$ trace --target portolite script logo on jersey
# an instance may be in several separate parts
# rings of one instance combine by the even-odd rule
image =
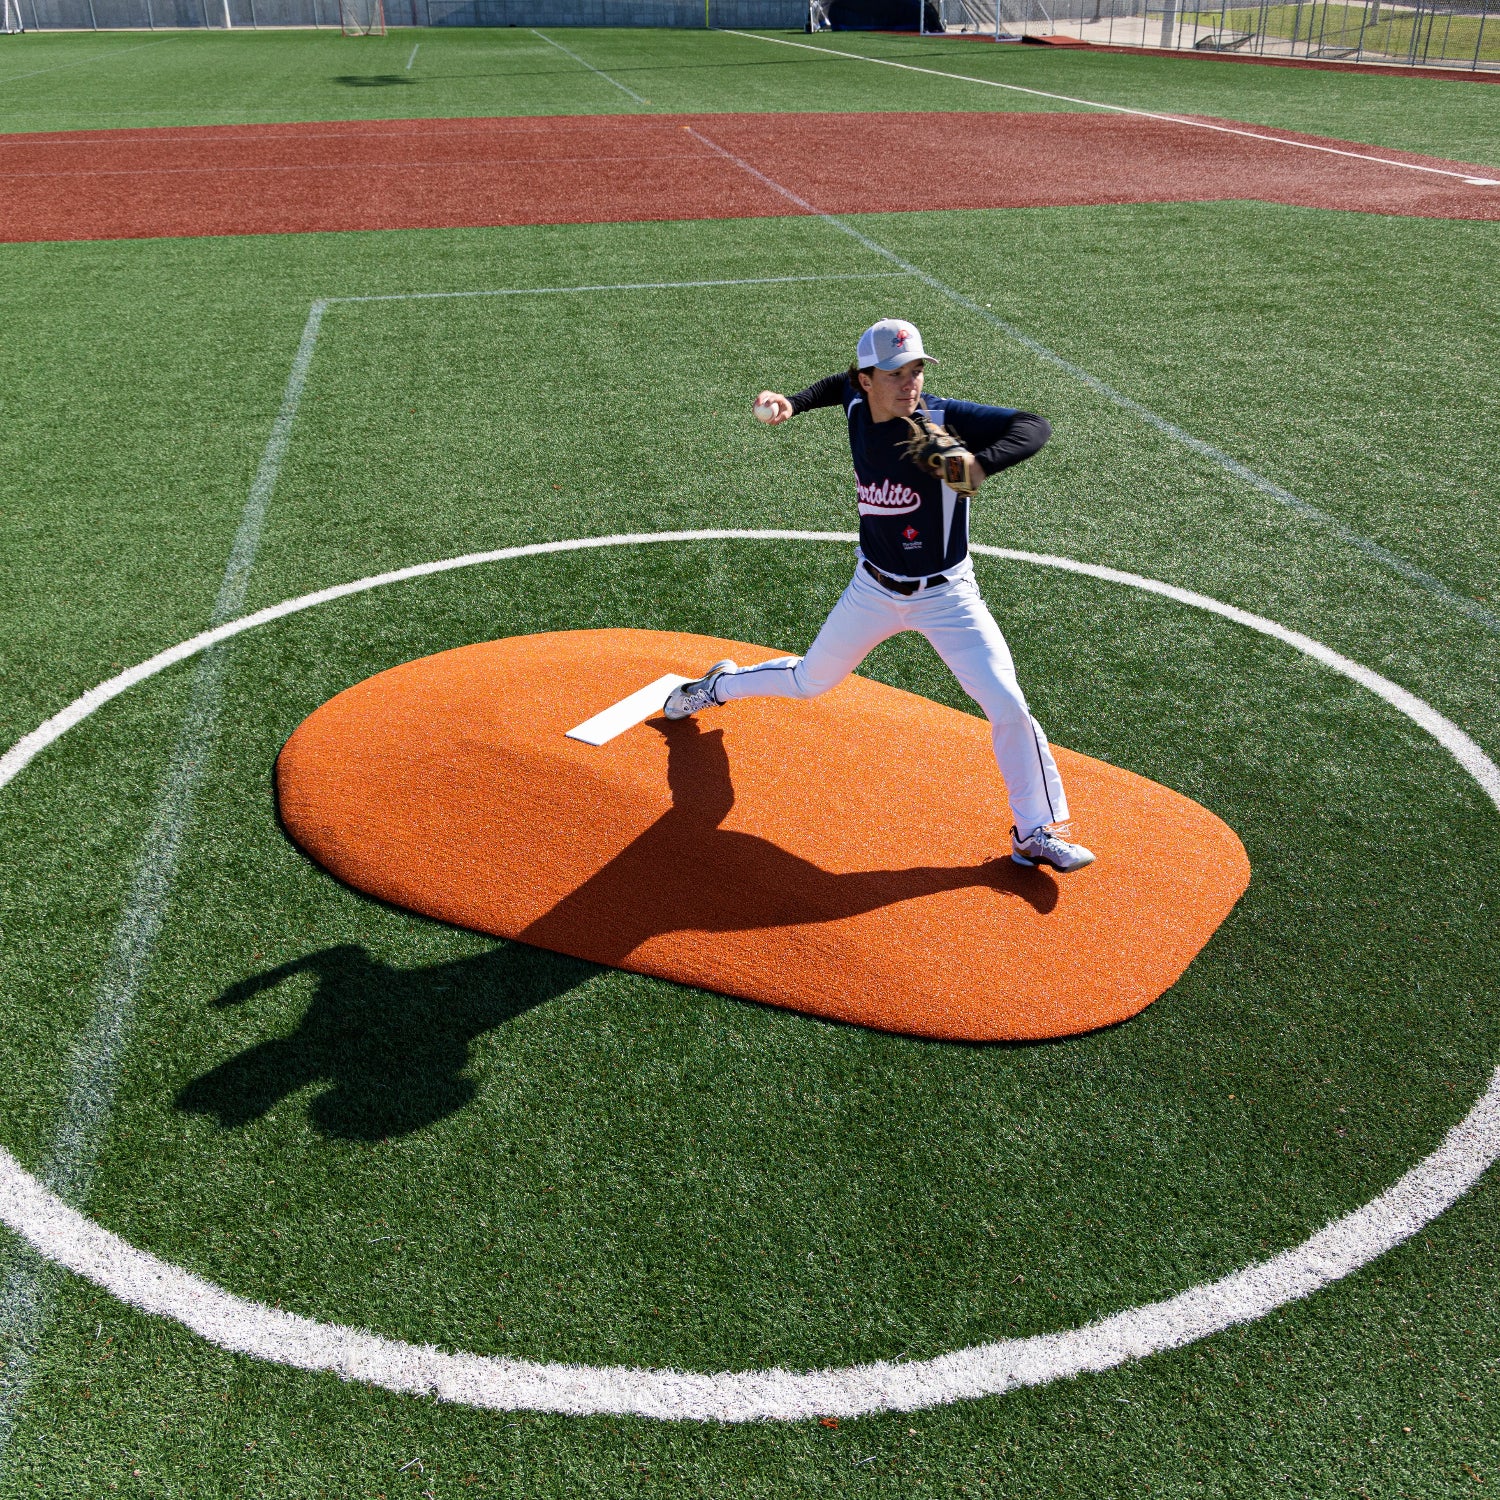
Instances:
[[[909,512],[918,508],[921,502],[920,495],[905,484],[887,479],[878,484],[857,483],[858,507],[860,515],[893,515]]]

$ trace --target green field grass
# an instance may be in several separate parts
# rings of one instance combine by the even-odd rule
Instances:
[[[375,590],[239,636],[227,649],[199,788],[93,1151],[74,1195],[108,1229],[243,1296],[402,1339],[519,1358],[723,1370],[928,1357],[986,1340],[1063,1330],[1267,1258],[1388,1187],[1470,1109],[1500,1054],[1500,855],[1493,807],[1438,744],[1369,693],[1277,643],[1171,601],[1018,563],[980,560],[979,576],[1051,737],[1198,799],[1240,833],[1255,871],[1242,903],[1176,987],[1126,1026],[1044,1047],[950,1047],[837,1026],[449,929],[354,895],[299,856],[275,823],[269,768],[289,732],[332,693],[411,657],[510,634],[606,626],[691,630],[802,650],[849,574],[844,546],[760,541],[641,546],[505,562]],[[745,410],[762,384],[788,390],[844,364],[860,327],[898,311],[940,356],[933,388],[1047,413],[1054,442],[981,495],[975,541],[1125,568],[1267,615],[1396,680],[1500,757],[1500,440],[1492,225],[1230,203],[862,216],[856,227],[1058,357],[1054,360],[815,218],[0,246],[0,750],[103,678],[205,628],[315,299],[389,296],[328,305],[242,604],[246,610],[402,565],[521,543],[690,528],[852,529],[847,450],[834,412],[766,431]],[[743,1426],[478,1411],[240,1357],[3,1246],[0,1495],[188,1497],[963,1496],[1450,1496],[1485,1494],[1500,1475],[1500,1206],[1492,1176],[1395,1252],[1256,1323],[1098,1375],[907,1414]],[[67,734],[0,794],[0,1144],[45,1172],[133,879],[201,680],[190,663],[149,680]],[[546,75],[524,32],[419,36],[432,85],[339,85],[333,58],[398,72],[417,37],[8,37],[42,74],[2,91],[8,128],[621,108],[619,92],[581,69]],[[835,44],[1157,108],[1180,85],[1182,107],[1486,161],[1485,86],[840,36]],[[996,92],[725,37],[577,32],[566,40],[660,108],[987,108]],[[961,708],[971,707],[922,642],[904,636],[870,657],[870,675]],[[1099,381],[1321,511],[1309,517],[1108,398]],[[16,1342],[20,1287],[45,1294],[34,1336]],[[1452,590],[1440,595],[1350,539],[1385,549]],[[1174,857],[1142,829],[1140,859]]]
[[[989,82],[965,83],[734,35],[632,30],[558,32],[568,47],[625,88],[598,76],[525,28],[470,31],[421,29],[375,38],[345,38],[328,33],[176,34],[168,36],[31,34],[0,39],[0,132],[313,120],[648,112],[1075,109],[1076,104],[988,86],[995,82],[1109,104],[1237,119],[1493,165],[1500,164],[1500,127],[1490,86],[1465,81],[1326,73],[1162,57],[1133,57],[846,33],[814,40],[822,48],[896,60]]]
[[[233,650],[222,733],[135,1026],[89,1210],[134,1241],[250,1296],[415,1340],[524,1357],[729,1368],[926,1356],[978,1340],[1066,1327],[1259,1259],[1371,1196],[1433,1145],[1483,1085],[1497,1047],[1494,814],[1439,749],[1359,690],[1238,629],[1114,589],[987,563],[982,573],[1042,719],[1059,741],[1172,784],[1224,815],[1246,840],[1257,874],[1233,921],[1172,993],[1131,1025],[1051,1048],[946,1048],[830,1026],[452,932],[353,897],[295,854],[275,826],[265,780],[278,744],[326,696],[393,662],[490,635],[621,623],[804,646],[848,570],[840,549],[748,544],[509,564],[377,593],[246,637]],[[341,305],[329,310],[246,607],[408,562],[535,539],[713,525],[847,527],[837,421],[763,432],[743,416],[746,390],[795,384],[839,363],[853,330],[899,306],[948,357],[942,385],[1051,414],[1058,439],[980,508],[976,539],[1139,569],[1269,614],[1393,675],[1496,746],[1495,637],[1135,420],[924,287],[885,281]],[[60,1284],[0,1493],[275,1494],[826,1494],[1138,1493],[1466,1493],[1495,1469],[1494,1196],[1487,1185],[1408,1248],[1275,1319],[1112,1375],[917,1415],[746,1429],[475,1414],[232,1358],[74,1282]],[[0,509],[7,553],[28,560],[5,603],[8,739],[102,676],[202,627],[307,308],[314,296],[490,287],[885,271],[884,265],[820,224],[794,220],[8,248],[6,389],[26,391]],[[1500,537],[1475,522],[1496,439],[1470,381],[1493,353],[1455,296],[1488,228],[1232,205],[864,218],[862,228],[1086,367],[1473,595],[1493,594]],[[186,698],[181,669],[121,700],[33,766],[4,798],[5,1143],[37,1165]],[[874,675],[951,703],[962,697],[923,647],[903,641],[876,653]],[[302,1034],[327,1074],[322,1085],[255,1085],[253,1048]],[[1308,324],[1307,304],[1378,306],[1378,356],[1369,322]],[[228,1008],[218,998],[289,963],[301,974]],[[711,483],[662,461],[679,444],[705,452]],[[1033,266],[1027,306],[1005,306],[1007,276]],[[1098,275],[1103,246],[1136,252]]]

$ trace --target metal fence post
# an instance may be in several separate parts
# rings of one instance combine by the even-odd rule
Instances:
[[[1162,13],[1162,20],[1160,38],[1160,46],[1165,49],[1174,46],[1174,25],[1176,13],[1176,0],[1165,0]]]

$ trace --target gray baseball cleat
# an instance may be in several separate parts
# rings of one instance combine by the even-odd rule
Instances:
[[[732,659],[724,659],[714,664],[704,676],[699,679],[680,685],[667,696],[663,711],[666,718],[674,721],[686,718],[709,706],[720,706],[715,691],[718,680],[725,672],[738,670],[736,664]]]
[[[1011,828],[1012,848],[1011,858],[1017,864],[1030,867],[1042,864],[1050,865],[1059,872],[1067,872],[1082,868],[1094,862],[1095,856],[1092,851],[1063,837],[1062,832],[1069,831],[1067,824],[1053,826],[1043,825],[1035,829],[1024,839],[1020,838],[1015,827]]]

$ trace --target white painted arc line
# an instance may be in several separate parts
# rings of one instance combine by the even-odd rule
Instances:
[[[405,66],[405,71],[411,70],[421,44],[419,42],[413,46]]]
[[[1469,174],[1461,171],[1385,158],[1361,152],[1267,134],[1242,127],[1219,124],[1191,117],[1151,111],[1065,95],[987,79],[947,72],[892,60],[725,28],[727,33],[746,38],[920,73],[955,81],[960,81],[1131,116],[1152,119],[1215,132],[1245,137],[1274,144],[1355,159],[1385,166],[1442,175],[1467,183],[1475,181]]]
[[[1115,569],[1059,557],[971,544],[970,552],[1051,567],[1138,589],[1214,614],[1278,640],[1358,683],[1390,704],[1444,746],[1483,789],[1500,812],[1500,769],[1471,736],[1408,690],[1308,636],[1211,597]]]
[[[434,300],[581,293],[670,290],[769,285],[790,283],[856,281],[879,279],[899,279],[913,273],[897,271],[876,273],[818,273],[769,277],[707,279],[690,281],[507,288],[434,292],[417,292],[335,297],[324,299],[328,305],[334,304]]]
[[[520,545],[414,565],[318,591],[266,607],[251,614],[201,632],[96,685],[0,754],[0,789],[14,779],[43,749],[116,697],[170,667],[249,630],[302,611],[380,587],[488,563],[524,557],[616,546],[714,540],[803,540],[856,543],[855,533],[826,533],[785,530],[718,529],[632,534]]]
[[[666,674],[566,732],[566,736],[597,747],[602,746],[661,710],[670,692],[678,686],[693,679],[677,674]]]
[[[580,56],[535,28],[528,28],[538,37],[592,73],[603,79],[640,104],[647,105],[648,101],[637,93],[602,70],[587,62]]]
[[[76,1212],[0,1150],[0,1217],[39,1252],[143,1311],[175,1319],[222,1347],[302,1369],[327,1371],[400,1392],[425,1393],[472,1406],[579,1414],[627,1414],[673,1420],[795,1420],[817,1415],[854,1416],[881,1409],[911,1410],[1105,1370],[1249,1321],[1328,1285],[1406,1240],[1469,1190],[1500,1153],[1500,1073],[1497,1068],[1485,1093],[1433,1151],[1378,1197],[1273,1258],[1158,1302],[1126,1310],[1081,1328],[966,1348],[928,1360],[806,1372],[767,1370],[695,1374],[669,1370],[548,1364],[442,1351],[316,1321],[250,1302],[140,1250]],[[1053,556],[976,545],[980,555],[1057,569],[1135,588],[1212,613],[1289,645],[1365,686],[1437,739],[1465,765],[1500,812],[1500,770],[1459,727],[1405,689],[1300,633],[1212,598],[1128,572]],[[611,546],[722,540],[855,542],[851,533],[712,530],[587,538],[510,548],[421,564],[301,596],[203,633],[94,689],[92,707],[69,718],[74,705],[39,728],[75,723],[125,688],[98,695],[113,684],[140,681],[225,638],[324,603],[394,583],[494,561]],[[0,759],[1,787],[42,747],[17,761],[18,745]]]
[[[990,310],[919,268],[843,219],[823,211],[691,126],[683,128],[688,134],[772,190],[922,282],[958,306],[985,321],[1013,341],[1195,453],[1364,553],[1379,565],[1413,583],[1476,622],[1492,634],[1500,635],[1500,615],[1458,592],[1442,580],[1273,482],[1223,451],[1197,437],[1001,319]]]

